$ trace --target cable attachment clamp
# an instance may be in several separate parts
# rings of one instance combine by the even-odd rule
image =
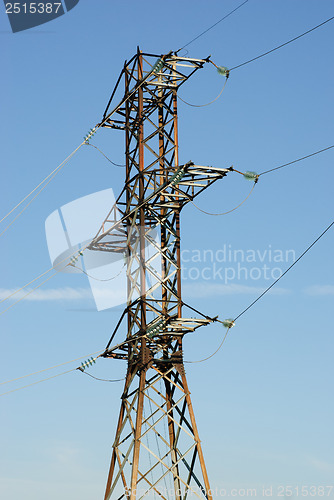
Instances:
[[[258,182],[259,176],[260,175],[253,171],[246,171],[243,175],[245,179],[252,181],[254,181],[256,183]]]
[[[89,144],[89,139],[94,136],[97,130],[95,126],[93,129],[90,129],[89,133],[84,136],[84,142],[88,144]]]
[[[229,77],[230,71],[227,67],[221,66],[217,66],[217,70],[218,74],[225,76],[227,80]]]
[[[79,370],[83,372],[85,371],[85,369],[91,366],[96,363],[96,356],[95,358],[91,357],[86,361],[82,363],[81,362],[81,366],[77,368]]]
[[[225,328],[229,328],[229,329],[235,326],[235,323],[233,319],[227,319],[223,321],[222,322],[222,323]]]
[[[154,64],[152,68],[152,72],[156,73],[160,72],[164,65],[164,62],[162,58],[159,58]]]
[[[75,266],[75,264],[78,260],[80,256],[83,256],[83,251],[79,251],[78,255],[74,256],[70,259],[70,261],[68,265]]]

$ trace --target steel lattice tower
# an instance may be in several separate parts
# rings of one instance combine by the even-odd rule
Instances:
[[[207,317],[185,318],[182,311],[186,308],[181,296],[180,210],[215,181],[225,176],[230,169],[197,166],[191,162],[179,166],[178,145],[177,93],[180,86],[209,60],[180,57],[172,53],[162,56],[141,53],[138,48],[136,55],[124,65],[101,122],[105,127],[123,130],[125,134],[126,176],[124,188],[89,248],[96,251],[117,252],[127,256],[127,305],[102,356],[127,360],[127,371],[106,489],[105,498],[136,500],[144,497],[185,500],[190,493],[201,499],[212,499],[209,482],[183,363],[182,339],[184,335],[215,320]],[[126,330],[126,341],[111,347],[116,332]],[[123,84],[125,91],[120,103],[113,109],[111,105]]]

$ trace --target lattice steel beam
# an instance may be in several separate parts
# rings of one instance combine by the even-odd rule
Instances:
[[[105,500],[112,498],[134,500],[148,497],[152,494],[154,498],[185,500],[190,493],[201,499],[211,499],[210,487],[183,364],[182,340],[184,335],[212,322],[215,318],[187,318],[182,315],[180,233],[180,213],[183,207],[216,181],[226,176],[231,169],[196,165],[191,162],[179,166],[178,149],[177,95],[178,88],[210,59],[181,58],[172,53],[161,56],[143,53],[138,50],[134,57],[125,64],[110,98],[101,123],[107,128],[123,130],[125,134],[126,176],[124,188],[89,247],[91,250],[120,253],[127,257],[127,305],[113,333],[104,353],[105,357],[127,360],[128,365],[105,496]],[[115,346],[111,346],[117,332],[125,332],[126,340]],[[120,92],[124,95],[114,108],[113,103]]]

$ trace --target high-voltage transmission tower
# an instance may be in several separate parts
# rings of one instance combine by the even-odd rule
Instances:
[[[124,65],[108,104],[102,122],[104,127],[123,130],[125,134],[126,175],[124,188],[89,248],[97,251],[118,253],[126,257],[127,293],[127,305],[102,356],[127,361],[127,370],[104,500],[154,498],[185,500],[190,494],[211,500],[210,486],[184,368],[182,344],[183,336],[215,320],[204,316],[196,318],[184,316],[183,311],[188,307],[183,303],[181,292],[180,214],[182,208],[213,183],[225,176],[230,169],[199,166],[191,163],[179,165],[177,94],[180,86],[209,60],[178,57],[174,52],[163,56],[143,53],[138,49],[136,55]],[[126,333],[125,340],[112,348],[112,341],[118,331]],[[121,99],[115,108],[112,103],[121,92]]]

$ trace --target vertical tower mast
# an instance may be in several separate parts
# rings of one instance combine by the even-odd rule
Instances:
[[[178,153],[177,95],[178,88],[209,60],[179,57],[171,53],[161,57],[151,54],[143,54],[138,49],[136,55],[125,64],[109,102],[102,121],[104,127],[125,130],[126,174],[125,186],[90,246],[92,250],[123,253],[127,258],[127,305],[106,348],[104,357],[127,360],[127,371],[105,495],[105,500],[112,498],[133,500],[145,497],[184,500],[190,492],[201,499],[211,499],[210,487],[183,364],[182,340],[184,335],[212,322],[211,317],[189,318],[183,316],[183,304],[181,294],[180,213],[184,205],[217,180],[225,176],[229,169],[198,166],[190,162],[180,167]],[[126,341],[114,348],[111,344],[117,332],[126,330]],[[117,108],[110,107],[124,80],[125,92]]]

